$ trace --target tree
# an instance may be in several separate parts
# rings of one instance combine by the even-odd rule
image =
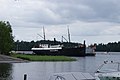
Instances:
[[[13,39],[11,26],[9,22],[7,21],[8,22],[2,21],[0,21],[0,54],[7,54],[7,56],[12,49],[14,40]]]

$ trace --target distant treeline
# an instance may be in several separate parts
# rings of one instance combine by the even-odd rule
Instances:
[[[30,51],[31,49],[31,48],[35,47],[39,47],[39,44],[46,44],[55,45],[62,44],[66,47],[74,47],[79,45],[80,44],[82,43],[71,43],[65,42],[61,43],[60,41],[53,40],[55,41],[46,40],[34,41],[29,42],[25,41],[21,41],[17,40],[18,41],[14,42],[14,45],[13,50],[16,51]]]
[[[114,42],[106,44],[102,44],[102,43],[97,45],[96,47],[96,51],[100,51],[113,52],[120,52],[120,41],[118,42]]]
[[[18,39],[15,43],[14,41],[14,45],[13,50],[18,51],[16,50],[21,51],[30,51],[31,49],[31,48],[35,47],[39,47],[39,44],[48,44],[52,45],[55,44],[53,45],[58,44],[62,44],[67,47],[70,47],[79,46],[77,45],[81,43],[71,43],[65,42],[61,43],[60,41],[53,41],[47,40],[43,41],[45,40],[35,41],[28,42],[24,41],[19,41]],[[102,44],[96,44],[96,51],[100,51],[113,52],[120,52],[120,41],[118,42],[114,42],[106,44],[100,43]]]

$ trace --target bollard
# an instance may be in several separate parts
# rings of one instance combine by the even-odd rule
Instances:
[[[27,74],[24,74],[24,80],[27,80]]]

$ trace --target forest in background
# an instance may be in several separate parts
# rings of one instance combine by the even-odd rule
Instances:
[[[59,41],[53,40],[55,41],[47,40],[33,41],[29,42],[25,41],[21,41],[17,40],[18,41],[14,42],[14,45],[13,50],[16,51],[30,51],[31,49],[31,48],[35,47],[39,47],[39,44],[47,44],[54,45],[63,44],[65,48],[66,47],[74,47],[79,45],[82,43],[75,43],[69,42],[71,43],[67,42],[63,42],[63,43]]]
[[[26,41],[22,41],[16,40],[18,41],[14,42],[14,45],[13,50],[18,51],[30,51],[32,47],[38,47],[39,45],[40,44],[44,44],[42,43],[47,44],[63,44],[59,41],[52,41],[48,40],[44,41],[45,40],[35,41],[28,42]],[[96,44],[96,51],[100,51],[111,52],[120,52],[120,41],[116,42],[110,42],[107,44],[99,43],[101,44]],[[71,46],[67,44],[70,44],[67,42],[62,43],[67,46]],[[69,43],[73,45],[78,45],[78,43]]]
[[[96,51],[100,51],[111,52],[120,52],[120,41],[116,42],[110,42],[106,44],[100,43],[102,44],[97,44],[96,49]]]

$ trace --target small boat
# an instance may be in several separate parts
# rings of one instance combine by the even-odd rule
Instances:
[[[95,76],[94,78],[90,73],[76,72],[64,72],[62,73],[55,73],[51,75],[49,80],[95,80]]]
[[[95,74],[96,78],[96,80],[120,80],[120,63],[119,62],[115,62],[111,61],[112,62],[105,61],[104,64],[102,64],[96,72]],[[107,66],[107,69],[103,69],[103,68],[105,65],[109,65],[109,68]],[[113,65],[113,67],[111,66],[110,65]],[[109,69],[110,67],[112,69]]]
[[[95,56],[96,55],[95,50],[95,48],[93,47],[88,47],[90,46],[86,47],[86,56]]]

